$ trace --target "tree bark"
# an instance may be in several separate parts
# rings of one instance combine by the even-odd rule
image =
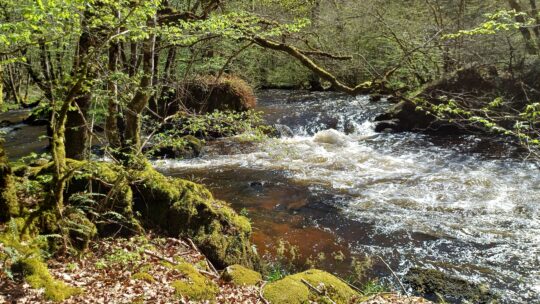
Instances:
[[[154,54],[156,38],[155,35],[150,35],[152,36],[145,40],[142,47],[143,57],[143,75],[140,81],[139,88],[125,110],[125,130],[123,146],[123,154],[130,157],[137,156],[141,151],[141,116],[143,111],[148,104],[151,95],[154,66]],[[156,23],[155,16],[147,22],[149,28],[153,28]]]
[[[0,141],[0,222],[4,222],[8,220],[12,217],[17,216],[19,212],[19,207],[17,199],[15,186],[11,170],[4,151],[1,138]]]
[[[283,43],[273,41],[259,37],[253,37],[252,41],[261,46],[270,49],[287,53],[298,60],[303,65],[323,79],[331,83],[334,88],[342,92],[352,95],[365,94],[372,93],[376,91],[386,91],[385,85],[386,79],[393,71],[389,71],[384,78],[372,83],[364,83],[352,86],[345,84],[336,78],[337,77],[318,65],[309,57],[296,47]]]
[[[89,155],[89,136],[90,132],[89,127],[86,123],[87,119],[87,114],[91,104],[92,98],[91,88],[85,87],[75,99],[74,102],[75,109],[68,111],[67,116],[65,133],[66,147],[66,157],[78,160],[85,160]],[[99,34],[91,33],[87,26],[88,19],[93,17],[86,13],[83,22],[83,32],[79,39],[77,57],[75,55],[74,70],[79,70],[82,60],[88,56],[90,49],[94,48],[97,44]],[[93,74],[92,69],[87,69],[87,78],[91,80]]]
[[[536,55],[540,54],[538,46],[539,47],[534,39],[530,29],[526,27],[520,27],[520,31],[524,39],[526,47],[527,52],[531,55]],[[520,0],[508,0],[510,7],[520,14],[524,11],[519,1]],[[515,17],[517,22],[522,23],[526,23],[525,17],[520,15]]]

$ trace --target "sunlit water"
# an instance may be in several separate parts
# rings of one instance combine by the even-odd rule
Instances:
[[[270,139],[254,144],[245,144],[231,140],[211,144],[202,157],[190,160],[159,161],[157,166],[167,174],[191,177],[210,186],[218,197],[232,203],[238,210],[246,207],[254,222],[256,243],[261,247],[275,245],[276,239],[281,238],[299,246],[303,254],[340,251],[355,255],[381,255],[402,276],[412,266],[433,268],[480,283],[488,284],[502,295],[504,302],[535,302],[540,298],[540,173],[538,166],[506,146],[471,136],[439,138],[409,133],[397,134],[376,134],[370,121],[385,106],[371,103],[366,97],[347,97],[330,94],[299,95],[295,93],[268,92],[259,98],[259,109],[263,111],[268,122],[286,125],[293,129],[294,137]],[[382,275],[389,272],[378,267]]]
[[[340,251],[349,256],[382,256],[401,277],[413,266],[437,269],[475,282],[488,284],[499,293],[506,303],[540,303],[540,171],[535,163],[525,160],[526,155],[507,145],[472,136],[456,137],[427,136],[412,133],[394,134],[376,134],[371,119],[389,105],[370,103],[367,97],[347,97],[334,94],[269,91],[259,95],[259,107],[270,124],[278,123],[290,127],[294,136],[270,139],[257,143],[246,143],[239,140],[229,139],[210,143],[201,157],[189,160],[169,160],[156,162],[156,166],[165,173],[192,179],[208,185],[217,197],[230,202],[238,212],[245,208],[253,222],[254,230],[253,240],[261,253],[274,252],[280,238],[298,247],[304,258],[325,252],[327,258],[320,267],[344,273],[351,261],[339,262],[330,258],[332,253]],[[5,146],[11,159],[42,150],[46,142],[37,138],[45,133],[44,128],[16,125],[2,128],[6,141]],[[388,269],[380,262],[375,264],[374,275],[381,275],[396,284]]]

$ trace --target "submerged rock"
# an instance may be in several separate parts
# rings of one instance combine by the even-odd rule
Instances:
[[[326,272],[317,269],[313,269],[297,274],[288,276],[278,281],[266,285],[263,291],[264,297],[273,304],[279,304],[283,303],[298,304],[314,302],[325,303],[330,299],[336,303],[350,303],[356,298],[360,296],[345,283],[338,278]],[[314,291],[306,282],[320,291],[320,292]]]
[[[441,297],[448,301],[461,303],[465,301],[476,303],[496,303],[498,297],[490,291],[487,286],[473,283],[463,279],[451,276],[439,271],[431,269],[411,268],[405,277],[404,282],[409,285],[416,293],[434,301],[438,301]]]
[[[145,152],[150,152],[151,156],[160,159],[185,159],[198,157],[201,153],[205,143],[201,140],[191,135],[187,135],[172,141],[164,143],[160,143],[154,146],[146,147]]]
[[[314,142],[342,146],[346,145],[348,141],[346,135],[334,129],[329,129],[327,130],[321,131],[315,134],[314,139],[313,137]]]
[[[273,134],[269,134],[278,137],[292,137],[295,135],[294,134],[293,130],[289,127],[285,125],[281,124],[275,124],[272,126],[274,131]]]

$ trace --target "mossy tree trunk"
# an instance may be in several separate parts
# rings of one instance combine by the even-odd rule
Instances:
[[[82,160],[87,159],[89,152],[89,143],[90,127],[87,123],[87,114],[92,101],[91,84],[87,82],[80,95],[75,98],[74,102],[75,108],[67,112],[67,116],[65,134],[66,144],[66,156],[71,159]],[[93,14],[86,11],[83,18],[83,31],[79,39],[77,56],[75,56],[74,65],[75,71],[80,69],[84,59],[88,57],[89,53],[99,45],[100,39],[104,39],[103,30],[91,31],[88,24],[90,19],[95,18]],[[87,78],[91,79],[95,78],[95,71],[89,66]]]
[[[0,63],[0,106],[2,106],[3,102],[3,87],[4,83],[3,76],[3,67]]]
[[[143,55],[143,75],[140,81],[139,87],[135,95],[129,103],[125,111],[125,119],[124,124],[125,128],[123,136],[122,150],[124,156],[129,156],[126,158],[131,158],[141,153],[141,134],[142,114],[144,109],[145,109],[152,94],[152,83],[154,67],[154,57],[156,39],[156,35],[152,35],[144,41],[142,49]],[[150,18],[147,23],[149,28],[153,28],[156,23],[155,16]]]
[[[1,140],[0,138],[0,223],[9,220],[12,216],[17,216],[19,212],[19,208],[17,199],[15,186],[10,166],[6,157]]]

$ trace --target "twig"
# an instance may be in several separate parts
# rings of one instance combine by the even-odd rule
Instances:
[[[409,294],[405,287],[398,276],[397,275],[392,269],[386,261],[379,255],[377,255],[377,256],[391,272],[392,274],[397,280],[402,289],[408,299],[409,295]]]
[[[207,263],[209,267],[214,273],[215,275],[219,277],[219,273],[218,272],[214,266],[206,256],[207,255],[202,254],[202,253],[195,244],[190,238],[187,238],[188,241],[192,248],[198,252],[203,256],[204,256]]]
[[[301,282],[303,283],[308,286],[308,287],[312,289],[320,295],[327,298],[331,303],[336,304],[336,302],[332,300],[329,296],[324,293],[304,279],[302,277]]]
[[[175,266],[177,266],[180,264],[175,261],[169,258],[165,257],[163,257],[153,252],[148,250],[144,250],[144,253],[151,256],[159,259],[169,263]],[[219,276],[217,274],[203,270],[199,269],[195,267],[196,270],[201,273],[212,277],[213,278],[218,278]]]
[[[266,304],[270,304],[268,300],[264,298],[263,294],[263,290],[266,284],[267,284],[266,280],[262,285],[259,290],[259,298]]]
[[[364,294],[364,292],[359,288],[350,283],[339,277],[337,277],[339,280],[346,284],[351,288],[362,294]]]

